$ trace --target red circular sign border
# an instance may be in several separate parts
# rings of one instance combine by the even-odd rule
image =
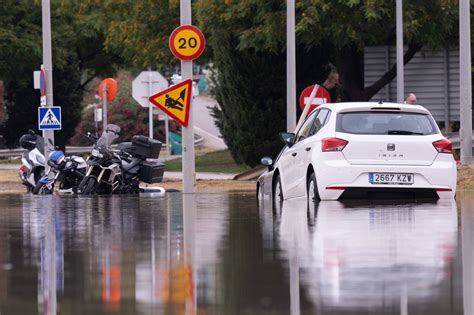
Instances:
[[[182,25],[173,30],[173,31],[169,39],[169,47],[174,56],[180,60],[191,61],[198,58],[203,52],[205,48],[206,41],[204,36],[200,29],[192,25]],[[174,40],[178,33],[183,30],[191,30],[195,32],[199,37],[201,41],[201,46],[199,50],[194,54],[190,56],[186,56],[182,55],[175,49],[173,44]]]
[[[300,104],[305,103],[301,101],[304,99],[304,92],[307,90],[312,91],[314,87],[314,85],[309,85],[311,86],[307,86],[301,93],[299,99],[299,105],[302,110],[305,108]],[[328,90],[322,86],[318,87],[321,88],[328,94],[329,98],[329,102],[325,104],[327,104],[331,103],[332,99],[331,101],[330,95]],[[318,105],[309,105],[314,108],[310,108],[308,114],[313,111],[322,104]],[[311,93],[311,92],[307,95],[309,96]],[[316,98],[316,95],[315,96]]]

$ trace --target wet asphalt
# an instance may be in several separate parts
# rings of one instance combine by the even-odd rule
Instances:
[[[0,194],[0,314],[430,314],[474,314],[474,193],[458,193],[457,201],[337,202],[321,202],[309,210],[303,199],[286,201],[279,207],[273,208],[269,200],[257,201],[254,192],[221,192],[192,195],[168,193],[164,196],[36,196],[25,194]]]

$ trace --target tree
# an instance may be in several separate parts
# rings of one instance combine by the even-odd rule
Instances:
[[[363,58],[363,50],[365,46],[374,45],[393,45],[395,40],[395,1],[375,0],[368,1],[354,0],[333,1],[319,0],[305,0],[300,2],[299,9],[301,15],[297,27],[297,35],[306,46],[318,45],[322,40],[330,41],[334,47],[334,62],[340,75],[342,87],[349,100],[356,101],[367,101],[396,76],[396,64],[372,85],[364,87]],[[435,48],[445,45],[456,40],[457,36],[458,14],[458,0],[433,1],[427,0],[404,1],[404,33],[405,43],[408,47],[404,57],[404,64],[408,63],[417,52],[424,46]]]
[[[63,126],[61,131],[55,133],[56,145],[64,146],[67,140],[72,134],[80,118],[81,106],[85,85],[95,76],[113,73],[119,60],[116,55],[104,51],[103,46],[105,39],[105,24],[101,24],[100,10],[96,10],[97,5],[92,1],[78,3],[74,2],[53,1],[51,5],[53,65],[53,83],[54,105],[62,106]],[[39,104],[39,92],[33,89],[32,72],[38,69],[42,61],[41,7],[38,2],[24,1],[5,1],[2,5],[0,25],[0,79],[4,79],[6,88],[5,97],[8,119],[6,123],[5,137],[9,146],[16,146],[19,136],[29,129],[36,129],[38,125],[37,118],[37,108]]]
[[[218,70],[216,80],[215,96],[220,106],[213,109],[217,125],[235,160],[254,167],[261,157],[267,155],[276,155],[282,147],[282,143],[277,139],[277,133],[285,128],[285,90],[284,65],[285,55],[281,53],[270,54],[256,53],[247,50],[239,51],[232,49],[236,42],[232,37],[220,34],[223,36],[214,36],[215,43],[214,54],[215,65]]]
[[[342,0],[338,1],[324,0],[302,0],[297,2],[296,38],[299,49],[303,49],[302,54],[321,49],[327,49],[333,53],[328,62],[334,65],[339,73],[345,100],[368,100],[396,76],[396,65],[371,86],[364,88],[363,67],[363,50],[365,46],[393,44],[395,40],[395,1],[377,0]],[[232,33],[237,39],[236,47],[238,50],[251,49],[261,52],[273,53],[284,51],[286,47],[286,35],[285,31],[286,13],[285,1],[260,1],[256,0],[240,1],[228,0],[224,2],[213,0],[201,0],[196,3],[201,24],[208,30],[218,27]],[[458,0],[433,1],[429,0],[404,1],[404,36],[408,49],[405,54],[405,64],[424,46],[435,48],[456,41],[458,20]],[[297,72],[306,66],[298,64]]]
[[[105,2],[102,9],[109,23],[108,25],[106,45],[108,51],[118,52],[127,63],[141,70],[148,67],[156,68],[160,69],[180,62],[171,53],[168,47],[168,40],[171,33],[175,27],[179,26],[179,1],[160,0],[156,1],[143,0],[129,1],[116,1],[110,0]]]

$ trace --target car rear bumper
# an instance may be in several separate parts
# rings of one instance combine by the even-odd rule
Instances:
[[[443,154],[439,154],[431,166],[387,165],[356,165],[350,164],[335,153],[327,155],[327,159],[321,160],[316,168],[316,174],[319,192],[321,199],[326,200],[335,200],[340,198],[346,190],[356,188],[362,191],[365,189],[372,192],[383,191],[391,191],[404,193],[417,192],[428,190],[434,191],[439,198],[453,198],[456,191],[457,172],[455,162],[451,155]],[[396,184],[392,185],[386,184],[371,184],[369,181],[369,172],[392,173],[407,173],[414,174],[414,183],[409,185],[405,184],[404,185]],[[333,159],[329,156],[332,155]]]

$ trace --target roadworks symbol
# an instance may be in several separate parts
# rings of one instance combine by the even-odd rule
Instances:
[[[53,126],[60,125],[60,123],[58,119],[50,108],[48,110],[44,116],[40,123],[40,125],[45,126]]]
[[[150,97],[149,101],[160,109],[174,119],[183,126],[187,127],[188,124],[189,112],[191,104],[192,92],[192,80],[189,79],[175,85]]]
[[[184,102],[185,100],[187,90],[184,88],[179,94],[179,98],[175,100],[168,94],[166,94],[165,99],[166,97],[165,103],[165,107],[167,107],[169,109],[176,109],[180,111],[182,111],[185,106],[181,101]]]

